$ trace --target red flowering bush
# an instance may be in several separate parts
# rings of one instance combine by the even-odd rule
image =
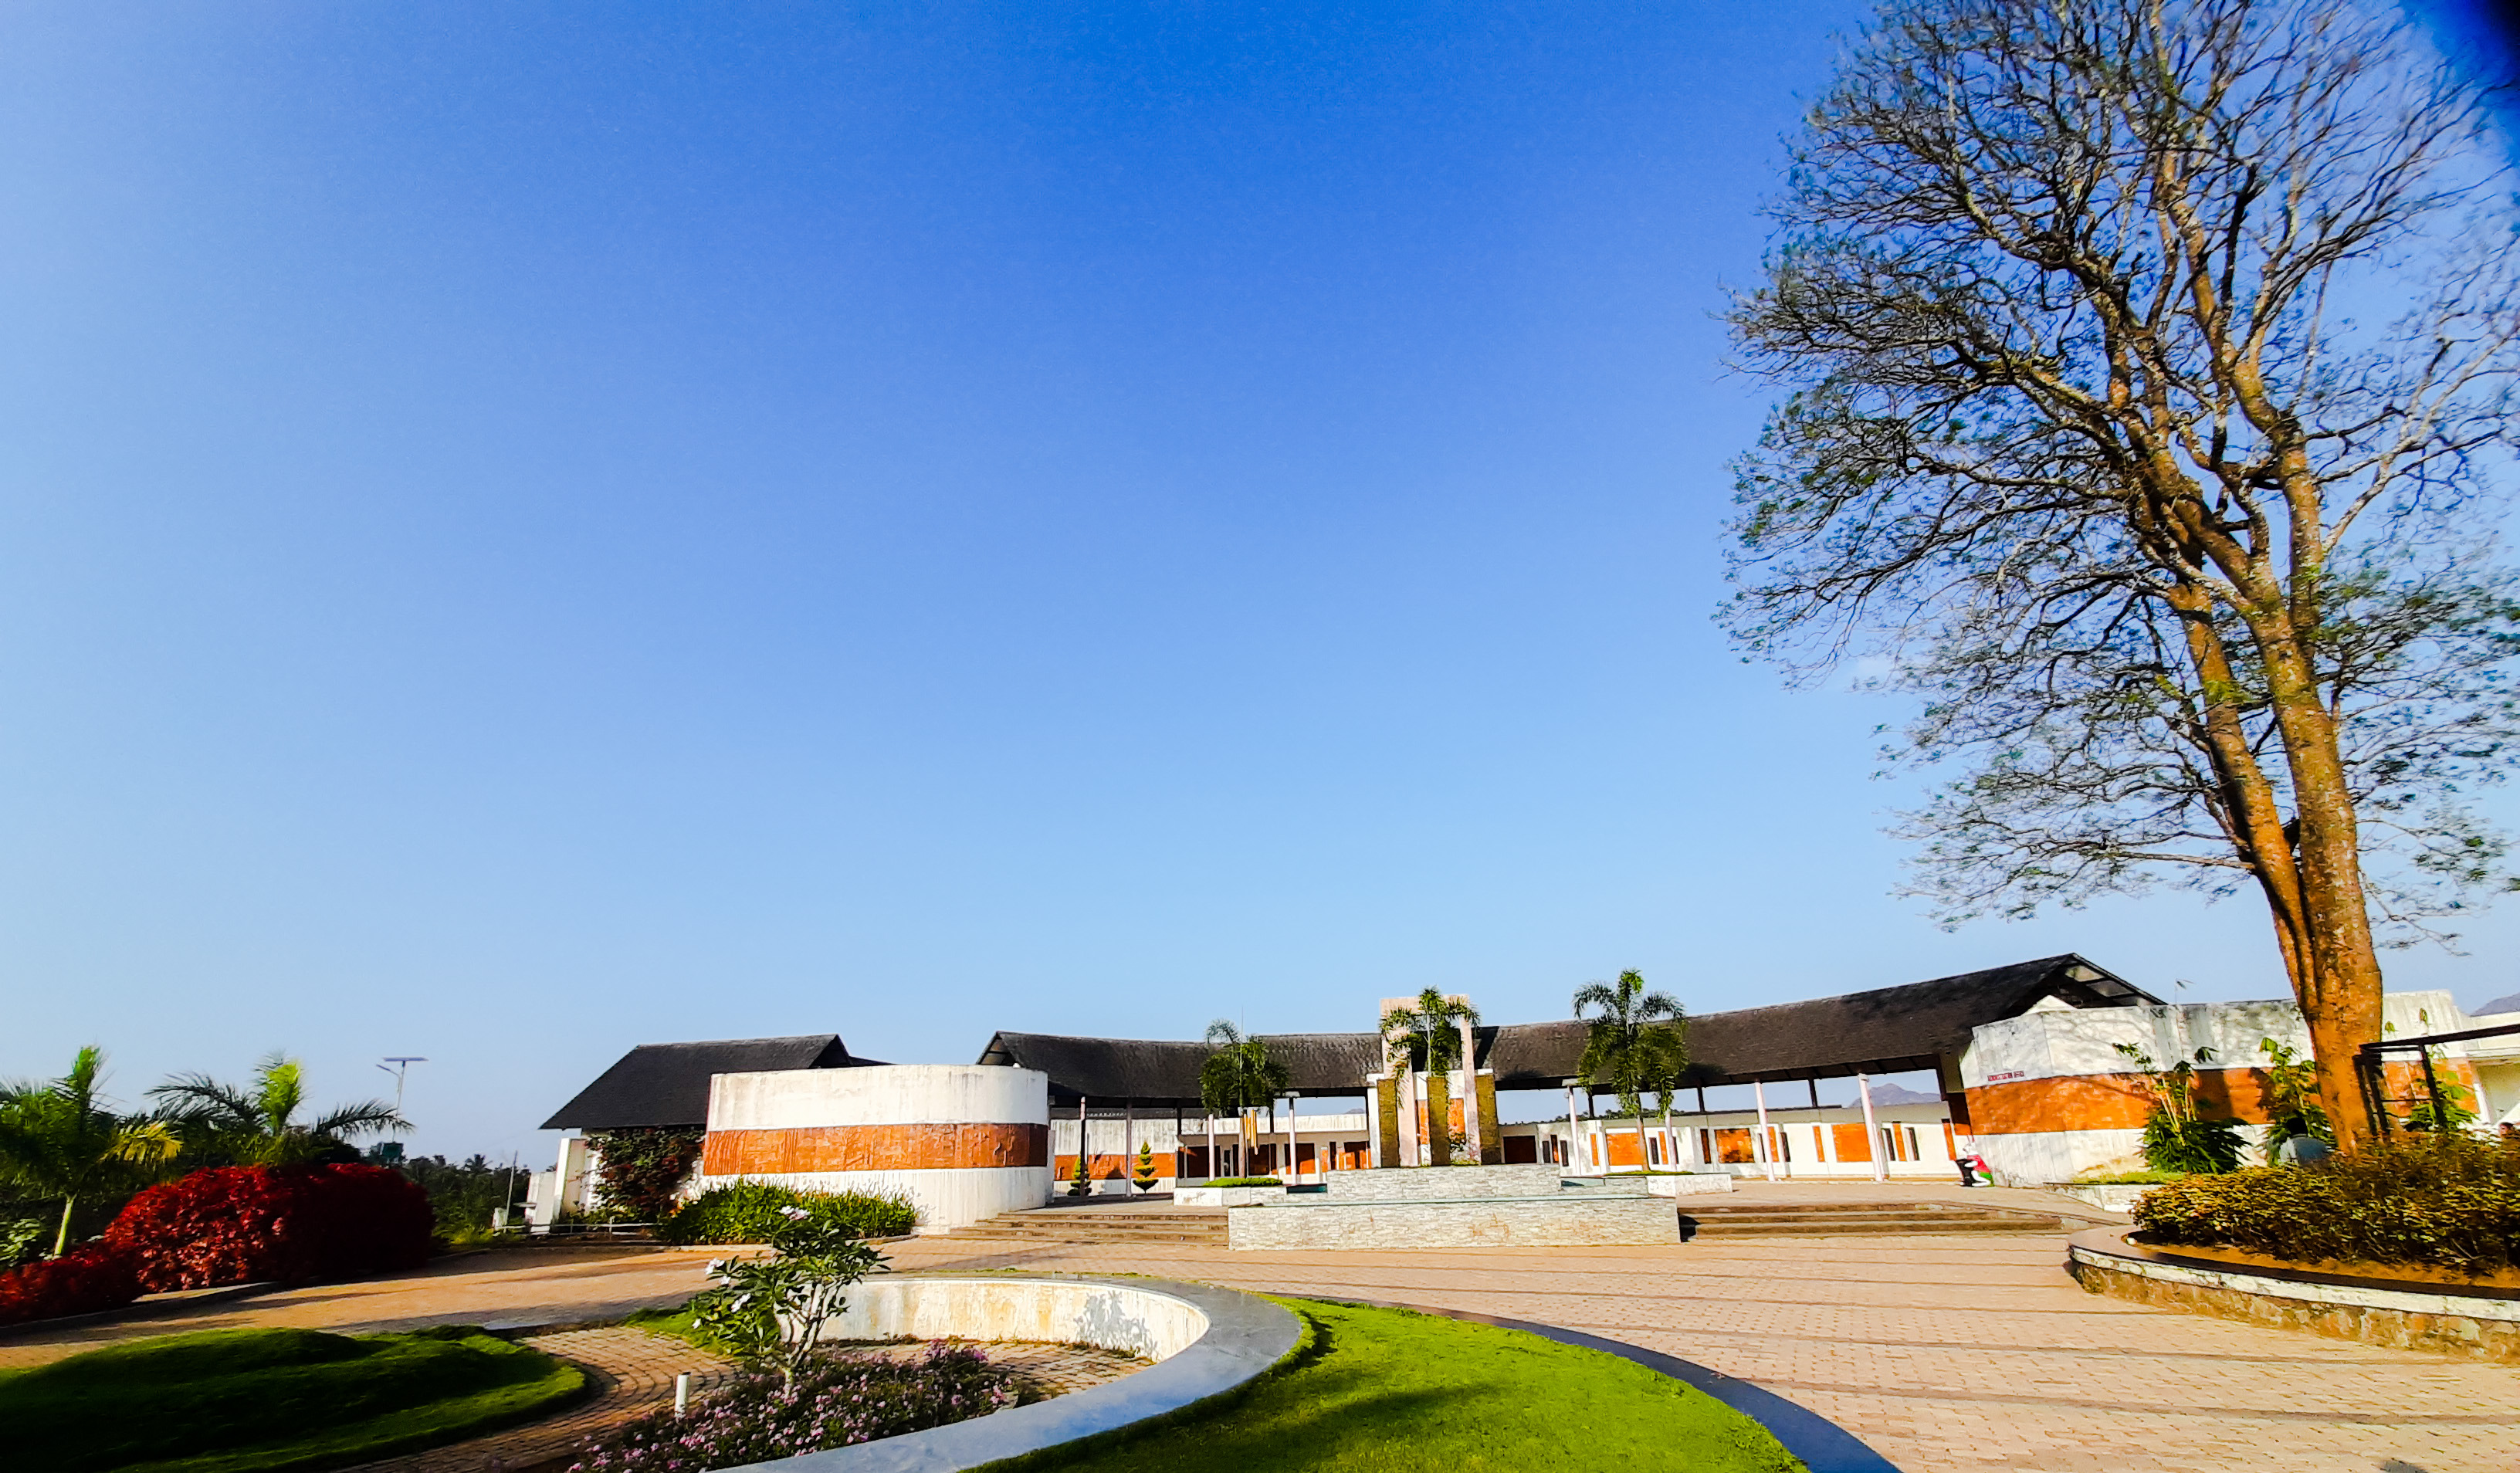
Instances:
[[[253,1281],[300,1282],[356,1277],[419,1267],[428,1260],[434,1218],[426,1190],[394,1171],[354,1163],[313,1166],[210,1168],[143,1191],[129,1203],[107,1230],[104,1241],[129,1258],[143,1289],[158,1291]]]
[[[142,1293],[134,1266],[129,1256],[106,1244],[89,1242],[57,1259],[36,1262],[0,1274],[0,1323],[93,1313],[129,1303]]]

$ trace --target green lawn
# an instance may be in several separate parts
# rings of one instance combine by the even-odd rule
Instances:
[[[1191,1468],[1232,1469],[1236,1473],[1646,1473],[1650,1470],[1733,1473],[1783,1473],[1803,1466],[1756,1423],[1703,1394],[1624,1360],[1516,1331],[1410,1313],[1280,1298],[1309,1322],[1313,1342],[1297,1359],[1227,1407],[1120,1442],[1096,1442],[1024,1464],[1025,1469],[1090,1469],[1095,1473],[1172,1473]]]
[[[563,1361],[469,1327],[439,1327],[406,1334],[351,1337],[295,1329],[227,1330],[179,1335],[93,1351],[35,1368],[0,1373],[0,1426],[7,1434],[0,1464],[62,1473],[272,1473],[340,1466],[440,1444],[541,1414],[585,1389],[583,1373]]]

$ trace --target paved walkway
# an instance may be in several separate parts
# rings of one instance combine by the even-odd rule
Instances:
[[[1373,1252],[1234,1252],[1218,1249],[1078,1248],[989,1252],[988,1245],[916,1241],[891,1250],[897,1267],[1120,1272],[1196,1278],[1251,1289],[1465,1309],[1574,1327],[1675,1354],[1773,1389],[1852,1429],[1909,1473],[2015,1468],[2050,1473],[2226,1473],[2233,1468],[2317,1473],[2512,1473],[2520,1468],[2520,1374],[2511,1369],[2180,1314],[2089,1295],[2062,1272],[2063,1236],[2033,1233],[1985,1237],[1814,1237],[1720,1240],[1670,1248]]]
[[[728,1378],[732,1365],[681,1341],[622,1325],[524,1336],[520,1342],[581,1365],[595,1386],[594,1397],[558,1416],[436,1449],[361,1465],[344,1473],[494,1473],[531,1469],[567,1458],[587,1441],[644,1414],[670,1406],[677,1373],[691,1373],[695,1396]]]
[[[515,1250],[453,1257],[415,1272],[354,1283],[315,1285],[134,1320],[86,1325],[51,1333],[27,1332],[0,1340],[0,1369],[38,1364],[101,1345],[200,1330],[287,1325],[344,1332],[393,1331],[440,1323],[472,1323],[494,1329],[534,1328],[618,1319],[638,1308],[678,1305],[706,1286],[704,1265],[723,1249],[666,1250],[609,1247],[581,1249]]]
[[[898,1269],[1016,1268],[1174,1275],[1260,1290],[1461,1308],[1564,1325],[1646,1345],[1768,1386],[1851,1428],[1910,1473],[2019,1468],[2044,1473],[2207,1473],[2262,1468],[2291,1473],[2520,1473],[2520,1374],[2512,1368],[2355,1344],[2088,1296],[2062,1272],[2063,1235],[2044,1232],[1974,1237],[1723,1238],[1668,1248],[1388,1252],[1238,1252],[1207,1248],[1025,1248],[927,1239],[888,1247]],[[0,1364],[33,1363],[106,1339],[249,1322],[378,1329],[430,1322],[557,1323],[613,1317],[641,1305],[676,1302],[700,1287],[705,1253],[652,1253],[557,1261],[519,1254],[458,1261],[437,1271],[369,1284],[322,1287],[214,1307],[197,1321],[164,1321],[0,1343]]]

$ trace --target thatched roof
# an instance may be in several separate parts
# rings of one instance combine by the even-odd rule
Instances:
[[[1052,1101],[1072,1106],[1082,1096],[1090,1107],[1102,1103],[1196,1109],[1200,1104],[1198,1077],[1202,1063],[1216,1051],[1215,1046],[1193,1042],[1105,1039],[1001,1031],[994,1035],[976,1062],[1035,1069],[1049,1075]],[[1359,1094],[1365,1076],[1380,1068],[1378,1039],[1371,1033],[1261,1035],[1273,1058],[1288,1067],[1291,1089],[1306,1095]]]
[[[1961,1053],[1977,1026],[2023,1014],[2049,998],[2072,1007],[2128,1006],[2161,1002],[2074,953],[1894,987],[1787,1004],[1695,1015],[1688,1025],[1692,1085],[1714,1085],[1927,1070]],[[1504,1026],[1486,1062],[1496,1070],[1499,1088],[1555,1087],[1575,1079],[1587,1037],[1584,1023],[1564,1022]]]
[[[2018,1015],[2050,998],[2074,1007],[2125,1006],[2161,1001],[2073,954],[1943,978],[1804,1002],[1698,1015],[1688,1020],[1692,1086],[1929,1070],[1945,1057],[1958,1058],[1975,1026]],[[1055,1102],[1197,1108],[1199,1065],[1215,1050],[1208,1044],[1001,1032],[994,1036],[977,1062],[1033,1068],[1048,1074]],[[1581,1020],[1478,1027],[1477,1066],[1494,1070],[1501,1089],[1556,1088],[1575,1082],[1589,1030]],[[1382,1067],[1379,1038],[1372,1033],[1263,1035],[1273,1055],[1289,1066],[1292,1089],[1308,1095],[1356,1094],[1365,1077]]]
[[[671,1126],[699,1127],[705,1125],[711,1077],[716,1074],[863,1065],[874,1061],[854,1059],[836,1034],[637,1046],[546,1121],[542,1129],[603,1130]]]

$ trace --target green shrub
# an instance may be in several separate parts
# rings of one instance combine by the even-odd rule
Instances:
[[[1199,1185],[1214,1187],[1266,1186],[1279,1186],[1283,1184],[1282,1180],[1275,1177],[1238,1177],[1206,1181]]]
[[[2142,1138],[2141,1154],[2152,1171],[2174,1177],[2194,1174],[2223,1174],[2236,1170],[2245,1144],[2236,1128],[2231,1123],[2191,1118],[2181,1120],[2157,1109],[2148,1118]]]
[[[705,1132],[698,1128],[663,1127],[626,1129],[593,1133],[600,1168],[597,1180],[597,1216],[602,1220],[630,1223],[658,1223],[674,1211],[674,1198],[701,1154]]]
[[[918,1220],[916,1209],[906,1196],[858,1192],[832,1193],[803,1191],[768,1183],[742,1182],[704,1191],[658,1226],[655,1235],[664,1242],[681,1245],[767,1243],[788,1222],[779,1210],[792,1206],[809,1212],[815,1222],[836,1224],[863,1237],[896,1236],[910,1232]]]
[[[2308,1166],[2253,1168],[2227,1175],[2190,1177],[2145,1193],[2133,1211],[2145,1242],[2156,1245],[2227,1246],[2303,1264],[2326,1261],[2424,1265],[2483,1275],[2520,1263],[2520,1142],[2453,1136],[2394,1141]]]

